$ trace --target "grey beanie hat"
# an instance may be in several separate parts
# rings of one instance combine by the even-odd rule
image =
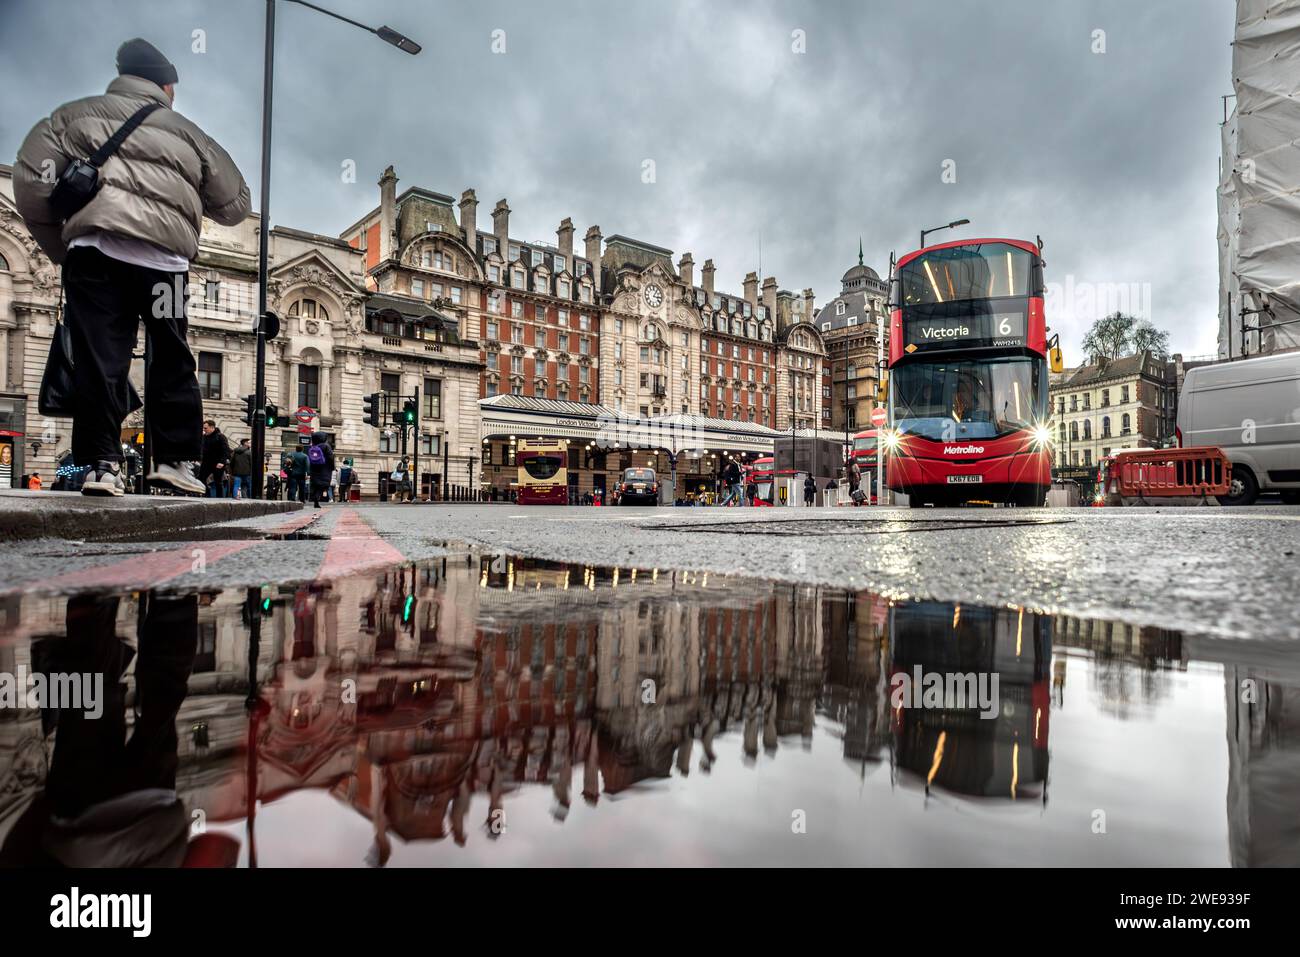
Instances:
[[[160,86],[177,83],[178,77],[176,69],[158,49],[142,38],[134,38],[122,44],[117,51],[116,63],[119,75],[128,74],[148,79]]]

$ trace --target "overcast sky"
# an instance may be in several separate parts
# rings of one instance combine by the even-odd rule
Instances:
[[[321,5],[372,25],[387,24],[414,37],[425,49],[413,58],[348,25],[279,0],[271,221],[334,236],[378,203],[377,175],[393,163],[403,189],[416,184],[454,196],[472,186],[480,199],[479,229],[491,229],[491,205],[508,197],[515,238],[551,241],[561,218],[626,235],[716,262],[719,289],[740,293],[745,272],[760,268],[790,291],[813,287],[819,306],[835,295],[862,239],[867,263],[885,275],[890,254],[915,248],[920,228],[968,217],[960,236],[1044,237],[1048,281],[1063,285],[1048,314],[1074,364],[1086,325],[1119,290],[1135,290],[1121,305],[1147,312],[1186,355],[1215,352],[1217,294],[1216,189],[1222,95],[1229,92],[1233,5],[1216,0],[781,2],[550,0],[321,0]],[[0,16],[0,158],[10,163],[30,125],[63,101],[101,91],[113,77],[116,45],[139,34],[161,48],[179,68],[176,106],[229,149],[258,197],[264,3],[259,0],[3,0]],[[357,183],[341,181],[346,160],[356,163]],[[194,52],[194,30],[205,31],[206,52]]]

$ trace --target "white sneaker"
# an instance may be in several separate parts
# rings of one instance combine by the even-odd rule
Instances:
[[[82,494],[92,496],[123,496],[125,489],[118,464],[105,461],[101,461],[86,473],[86,477],[82,487]]]
[[[194,476],[192,466],[188,463],[176,462],[174,463],[158,463],[155,468],[147,477],[147,482],[167,484],[178,490],[204,496],[207,490],[204,484]]]

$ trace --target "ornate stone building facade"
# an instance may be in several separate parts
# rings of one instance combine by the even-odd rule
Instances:
[[[575,225],[566,217],[557,227],[555,244],[512,237],[507,200],[493,206],[490,231],[479,229],[477,194],[468,188],[459,199],[416,186],[397,193],[398,176],[390,166],[378,180],[379,205],[334,238],[277,226],[271,234],[269,304],[282,318],[282,333],[268,345],[267,394],[285,418],[304,405],[318,412],[312,424],[330,434],[341,457],[353,457],[370,496],[402,452],[397,429],[373,429],[362,422],[363,398],[382,392],[393,400],[421,392],[420,472],[429,491],[442,485],[482,488],[484,462],[508,485],[511,435],[484,432],[478,401],[498,395],[576,404],[647,420],[678,415],[721,431],[824,428],[827,350],[809,288],[796,295],[750,272],[740,295],[715,289],[713,260],[705,260],[697,278],[691,252],[674,264],[672,250],[589,227],[575,249]],[[9,169],[0,167],[0,353],[0,443],[8,443],[9,485],[34,468],[48,478],[70,445],[70,422],[38,420],[33,408],[58,309],[58,270],[37,250],[13,208]],[[253,391],[258,219],[228,228],[206,222],[190,277],[190,333],[206,412],[234,442],[246,434],[243,399]],[[268,436],[268,468],[277,471],[276,452],[299,444],[296,422]],[[127,442],[143,423],[138,412],[123,427]],[[142,362],[132,372],[141,387]],[[577,488],[595,487],[589,474]]]
[[[864,265],[860,247],[858,262],[843,275],[841,294],[817,311],[816,322],[826,341],[827,356],[822,383],[822,421],[824,427],[851,432],[871,428],[870,413],[877,403],[880,374],[877,364],[878,357],[888,357],[887,284],[872,268]]]
[[[267,396],[291,427],[269,430],[267,468],[278,473],[279,453],[298,446],[297,423],[288,417],[301,406],[316,410],[311,425],[329,434],[340,456],[353,458],[368,495],[396,463],[401,445],[393,429],[372,429],[362,422],[362,397],[377,390],[409,395],[421,387],[421,472],[429,488],[446,484],[474,487],[477,481],[479,364],[477,343],[460,339],[454,317],[395,290],[387,296],[368,291],[363,254],[342,240],[277,226],[270,231],[268,305],[282,317],[281,335],[267,343]],[[1,167],[0,184],[0,346],[4,376],[0,391],[0,431],[10,432],[13,484],[25,473],[39,470],[48,483],[71,442],[71,421],[41,418],[35,401],[60,302],[57,268],[37,249],[13,209],[9,167]],[[251,329],[256,310],[258,219],[254,215],[233,228],[204,221],[199,253],[189,271],[189,344],[195,354],[205,417],[213,418],[233,443],[250,432],[244,421],[244,397],[253,393],[255,342]],[[142,413],[136,412],[124,424],[124,440],[143,427]],[[136,361],[131,375],[143,393],[143,362]]]

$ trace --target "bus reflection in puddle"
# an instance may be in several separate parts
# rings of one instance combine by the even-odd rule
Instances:
[[[895,761],[904,783],[917,783],[970,797],[1046,800],[1050,704],[1051,622],[1047,616],[1017,608],[993,608],[925,602],[895,604],[890,611],[890,701]]]

